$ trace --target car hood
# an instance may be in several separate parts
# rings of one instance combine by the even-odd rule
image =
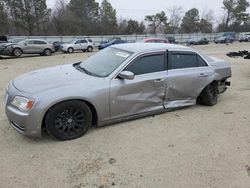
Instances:
[[[7,43],[0,43],[0,47],[12,45],[12,43],[11,43],[5,42]]]
[[[13,80],[13,84],[19,91],[33,94],[34,93],[41,92],[47,90],[59,88],[64,87],[71,87],[75,84],[81,83],[81,85],[84,81],[85,88],[86,87],[98,79],[98,77],[90,76],[85,73],[78,70],[71,64],[72,65],[67,65],[52,67],[51,68],[43,69],[31,72],[20,76]]]

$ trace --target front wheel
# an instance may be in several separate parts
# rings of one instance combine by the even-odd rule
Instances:
[[[218,96],[218,87],[217,83],[214,82],[210,84],[203,90],[198,99],[198,102],[203,105],[209,106],[213,106],[213,105],[217,104]]]
[[[92,123],[92,114],[90,109],[86,103],[80,101],[74,100],[70,101],[68,101],[60,103],[51,108],[47,113],[45,117],[45,127],[49,134],[56,138],[56,139],[63,140],[69,140],[78,138],[85,134],[88,130]]]
[[[19,49],[17,48],[13,50],[13,55],[17,57],[20,57],[22,55],[22,51]]]
[[[74,51],[75,50],[71,47],[69,48],[68,48],[67,52],[69,53],[73,53]]]

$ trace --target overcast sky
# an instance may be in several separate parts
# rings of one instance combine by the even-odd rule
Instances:
[[[205,10],[212,9],[217,17],[219,17],[223,14],[222,5],[223,0],[170,0],[108,0],[117,11],[117,17],[128,18],[139,20],[139,21],[144,20],[145,15],[149,15],[162,11],[162,10],[166,12],[169,7],[177,6],[181,6],[186,11],[192,8],[198,8],[201,13]],[[55,4],[56,0],[47,0],[47,3],[50,8],[53,8],[54,4]],[[102,0],[95,0],[100,3],[101,3]]]

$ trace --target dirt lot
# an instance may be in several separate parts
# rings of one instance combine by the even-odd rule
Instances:
[[[225,52],[250,49],[250,43],[234,44],[229,46],[212,44],[207,46],[196,47],[212,55],[226,60],[231,63],[233,74],[232,85],[228,91],[220,97],[217,105],[213,107],[195,106],[163,114],[156,116],[118,124],[102,128],[91,129],[83,138],[66,142],[58,142],[47,136],[41,139],[27,138],[16,132],[9,124],[5,115],[3,105],[4,91],[8,82],[17,76],[35,69],[57,65],[76,62],[90,56],[90,53],[60,54],[49,57],[31,57],[0,59],[0,157],[0,186],[5,188],[26,187],[30,188],[39,187],[55,187],[66,188],[91,187],[105,188],[109,187],[134,188],[199,187],[250,187],[250,171],[247,167],[250,163],[250,60],[245,60],[241,58],[232,59],[225,56]]]

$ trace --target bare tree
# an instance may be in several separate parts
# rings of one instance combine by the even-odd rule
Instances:
[[[180,25],[183,18],[184,12],[183,8],[180,6],[175,6],[168,8],[167,12],[169,13],[169,24],[166,31],[168,33],[178,33],[180,29]]]
[[[157,28],[161,26],[166,26],[168,24],[167,21],[168,19],[164,11],[163,11],[159,13],[157,13],[154,15],[148,15],[145,17],[145,21],[149,23],[149,26],[151,30],[151,33],[156,34]]]
[[[204,9],[202,13],[201,18],[205,19],[206,20],[211,23],[214,23],[215,21],[215,15],[213,10],[211,9]]]
[[[67,0],[57,0],[56,4],[53,10],[53,16],[52,14],[51,25],[53,26],[55,34],[62,35],[71,35],[76,33],[77,31],[76,25],[75,24],[75,20],[72,14],[68,8],[68,4]]]

